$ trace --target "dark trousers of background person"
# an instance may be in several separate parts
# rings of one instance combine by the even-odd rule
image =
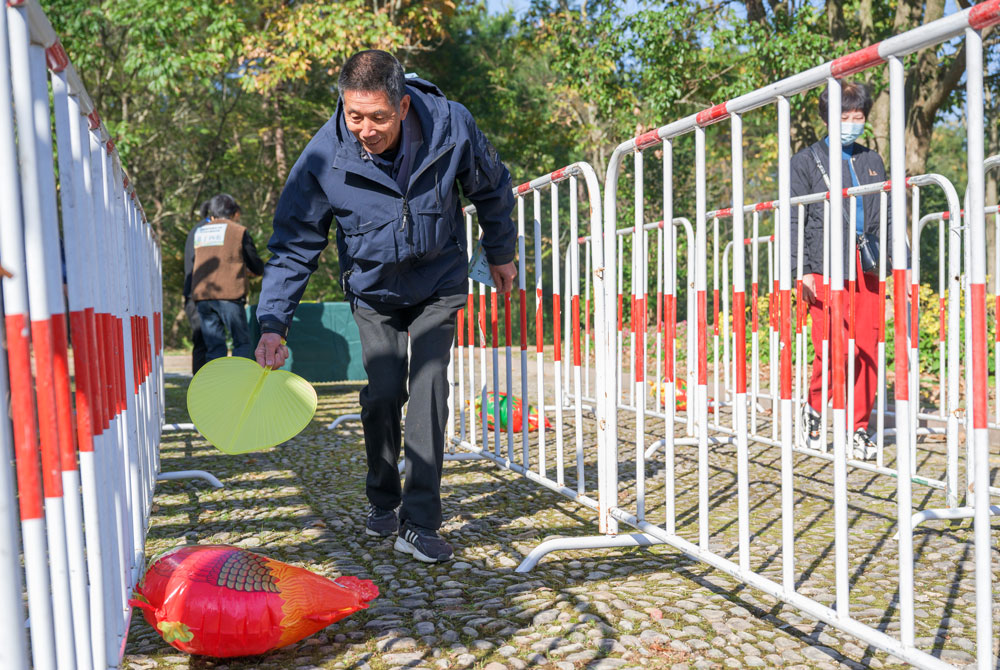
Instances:
[[[366,492],[369,502],[382,509],[391,510],[401,505],[399,519],[421,527],[437,530],[442,522],[440,483],[442,473],[448,394],[447,368],[455,332],[457,311],[466,303],[463,295],[434,297],[416,306],[388,309],[353,308],[353,314],[360,333],[363,361],[369,383],[359,394],[368,465]],[[405,485],[401,488],[398,466],[401,443],[404,448],[405,466]],[[404,438],[401,434],[402,407],[408,400]],[[407,365],[408,332],[410,359]]]
[[[202,300],[196,302],[198,314],[201,320],[202,332],[206,349],[206,362],[227,356],[226,335],[227,329],[233,341],[233,356],[253,358],[253,354],[244,300]]]
[[[875,404],[877,389],[877,352],[879,323],[884,321],[884,315],[880,313],[878,275],[861,273],[858,264],[855,296],[855,340],[854,385],[854,411],[852,432],[861,426],[867,429],[871,412]],[[819,295],[816,303],[810,305],[809,312],[812,322],[811,336],[815,354],[812,364],[809,392],[809,403],[815,411],[820,412],[825,401],[822,396],[822,343],[825,332],[829,342],[827,374],[828,398],[832,398],[832,376],[833,364],[831,331],[826,327],[825,302]],[[847,346],[850,294],[845,291],[842,309],[843,318],[842,322],[845,357],[841,363],[846,371],[846,356],[850,353]],[[818,291],[823,284],[823,276],[816,273],[814,277]]]
[[[184,310],[187,316],[192,332],[192,375],[196,374],[207,361],[206,356],[206,347],[202,331],[202,325],[195,301],[187,297],[184,302]]]

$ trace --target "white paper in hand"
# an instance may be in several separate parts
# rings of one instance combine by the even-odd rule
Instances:
[[[495,284],[492,277],[487,259],[482,247],[481,240],[477,240],[474,248],[474,252],[470,261],[468,272],[469,276],[473,281],[481,283],[493,288],[495,288]]]

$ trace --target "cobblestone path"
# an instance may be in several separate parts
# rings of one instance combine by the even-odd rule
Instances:
[[[615,668],[905,668],[900,662],[666,547],[549,554],[530,575],[513,573],[520,559],[545,537],[595,534],[597,517],[591,510],[482,461],[446,463],[443,486],[446,536],[457,546],[454,562],[428,566],[392,551],[391,539],[379,540],[363,534],[365,461],[360,423],[346,424],[331,434],[324,427],[334,416],[357,411],[358,384],[319,384],[320,407],[312,426],[285,446],[236,458],[221,454],[193,433],[167,433],[162,448],[162,470],[206,469],[226,484],[220,491],[196,481],[162,483],[158,487],[146,551],[148,556],[184,543],[232,543],[331,577],[349,573],[374,580],[383,592],[373,606],[301,642],[261,657],[234,659],[193,658],[170,648],[136,613],[126,648],[125,668],[328,669],[388,670],[393,668],[599,670]],[[916,532],[918,643],[960,666],[973,660],[972,558],[969,521],[958,525],[929,526]],[[891,541],[894,479],[854,472],[849,481],[852,516],[852,548],[852,606],[860,618],[893,632],[896,619]],[[823,602],[831,602],[832,544],[830,485],[832,466],[807,457],[797,461],[796,487],[803,523],[797,547],[802,592]],[[777,449],[752,452],[754,567],[773,577],[781,571]],[[735,533],[735,487],[727,487],[732,447],[713,448],[713,549],[726,554]],[[678,467],[678,528],[686,538],[697,539],[696,472],[692,449]],[[167,421],[185,421],[186,377],[167,378]],[[661,510],[663,476],[658,462],[649,463],[647,510]],[[621,472],[634,471],[634,447],[623,442]],[[915,487],[914,503],[917,508],[934,503],[939,495]],[[567,456],[567,484],[572,486],[572,458]]]

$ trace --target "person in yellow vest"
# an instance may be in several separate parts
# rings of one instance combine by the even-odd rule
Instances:
[[[208,201],[207,213],[208,219],[197,226],[191,236],[192,243],[186,251],[186,265],[192,268],[190,290],[201,321],[207,362],[227,355],[227,330],[232,340],[232,355],[253,358],[245,307],[249,275],[260,276],[265,268],[248,230],[239,223],[241,212],[239,205],[231,195],[222,193],[214,196]]]

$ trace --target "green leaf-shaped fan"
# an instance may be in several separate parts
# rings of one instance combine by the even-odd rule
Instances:
[[[214,360],[205,365],[192,380],[187,395],[188,412],[194,425],[205,438],[220,450],[229,454],[237,454],[260,450],[285,442],[293,437],[306,427],[314,415],[317,405],[317,396],[313,387],[302,378],[288,371],[267,369],[250,359],[239,357],[228,357]]]

